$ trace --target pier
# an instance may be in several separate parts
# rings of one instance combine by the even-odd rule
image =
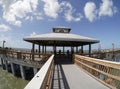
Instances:
[[[91,53],[91,48],[92,44],[99,43],[99,40],[94,39],[92,38],[81,36],[75,34],[71,34],[69,33],[71,29],[69,28],[53,28],[53,32],[51,33],[34,36],[25,37],[24,40],[28,42],[32,43],[32,49],[33,50],[24,52],[24,51],[11,50],[7,49],[0,49],[0,57],[3,69],[7,69],[5,70],[10,71],[15,75],[19,72],[20,76],[24,79],[31,74],[31,79],[24,89],[119,89],[120,87],[120,64],[119,62],[115,62],[104,60],[98,59],[93,56],[97,55]],[[84,46],[88,44],[88,54],[84,54]],[[49,53],[47,51],[47,46],[53,48],[53,51]],[[37,52],[35,47],[35,45],[38,45]],[[60,46],[62,50],[57,50]],[[66,48],[67,46],[67,50],[65,50]],[[81,49],[80,50],[80,51],[77,50]]]

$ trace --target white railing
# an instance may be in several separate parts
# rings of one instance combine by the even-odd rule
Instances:
[[[50,89],[51,85],[52,78],[54,66],[54,55],[52,55],[43,66],[33,78],[26,86],[24,89]]]

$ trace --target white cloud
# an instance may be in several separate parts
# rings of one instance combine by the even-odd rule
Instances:
[[[91,22],[96,19],[97,12],[95,3],[91,2],[87,2],[84,8],[84,12],[87,19]]]
[[[0,33],[1,31],[4,32],[11,30],[12,29],[8,26],[4,24],[0,24]]]
[[[43,8],[45,15],[46,15],[54,19],[58,17],[58,14],[60,7],[58,0],[42,0],[45,4],[44,3],[44,8]]]
[[[81,20],[83,16],[79,13],[76,14],[76,16],[73,16],[73,12],[74,14],[76,10],[75,10],[69,2],[65,1],[64,1],[60,4],[61,6],[61,12],[64,12],[64,14],[66,21],[80,21]]]
[[[8,22],[11,24],[19,26],[21,26],[22,22],[19,20],[17,19],[21,19],[26,17],[28,13],[33,14],[34,12],[35,11],[36,11],[38,3],[38,0],[16,0],[18,1],[14,0],[2,0],[0,4],[2,5],[3,9],[3,18]]]
[[[99,16],[113,16],[113,14],[117,12],[117,9],[113,4],[112,0],[102,0],[102,2],[100,6],[99,12]]]
[[[35,36],[37,34],[34,32],[29,35],[31,36]]]

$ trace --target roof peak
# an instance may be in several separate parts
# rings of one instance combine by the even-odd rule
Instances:
[[[64,27],[55,27],[51,30],[53,30],[53,33],[70,33],[71,29],[72,28]]]

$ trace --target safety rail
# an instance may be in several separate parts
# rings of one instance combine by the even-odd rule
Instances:
[[[88,57],[78,55],[74,55],[74,62],[78,65],[83,69],[86,71],[84,72],[86,72],[93,77],[107,86],[113,89],[120,89],[120,62],[114,62],[102,60]]]
[[[37,61],[41,61],[43,58],[44,60],[43,61],[45,61],[49,58],[51,54],[50,53],[48,54],[49,53],[44,54],[46,53],[42,54],[37,52],[33,53],[29,51],[25,51],[15,50],[11,49],[13,50],[9,49],[2,49],[1,47],[0,52],[0,54],[2,54],[7,57],[18,59],[22,59],[26,60],[24,59],[28,60],[33,60],[33,61],[36,60]],[[34,60],[33,59],[33,55],[34,56]]]
[[[51,87],[51,83],[53,74],[54,64],[54,55],[52,55],[42,67],[38,72],[33,78],[26,86],[24,89],[50,89]]]

